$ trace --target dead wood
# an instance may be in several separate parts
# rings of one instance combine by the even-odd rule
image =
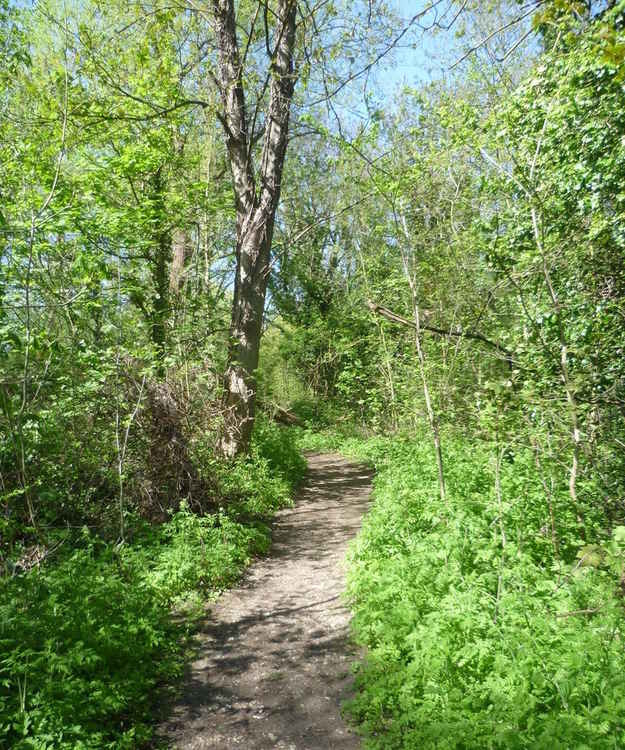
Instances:
[[[488,338],[482,334],[474,331],[450,328],[443,328],[420,322],[419,328],[443,336],[466,338],[479,341],[499,352],[511,368],[513,353],[501,344]],[[417,324],[405,318],[380,305],[369,300],[366,305],[373,313],[381,316],[392,322],[415,329]]]

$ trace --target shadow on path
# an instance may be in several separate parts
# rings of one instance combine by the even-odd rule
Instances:
[[[356,535],[368,506],[372,472],[332,454],[310,455],[308,477],[294,508],[280,512],[274,531],[271,555],[252,566],[239,586],[223,595],[213,607],[199,634],[198,659],[191,664],[181,695],[158,734],[168,747],[180,750],[231,750],[357,750],[361,743],[340,718],[340,703],[349,696],[351,681],[349,667],[353,654],[348,638],[349,615],[340,598],[345,585],[343,560],[348,542]]]

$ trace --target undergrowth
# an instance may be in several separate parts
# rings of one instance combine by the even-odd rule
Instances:
[[[588,507],[585,520],[586,537],[582,540],[565,486],[553,487],[553,529],[544,488],[536,476],[532,454],[520,451],[500,463],[501,493],[495,492],[495,447],[447,435],[445,442],[448,502],[443,505],[438,494],[435,461],[428,440],[389,438],[352,440],[330,433],[315,437],[300,432],[300,444],[310,448],[332,447],[375,465],[374,504],[351,551],[348,591],[354,615],[353,628],[356,640],[367,648],[367,657],[357,668],[356,695],[348,709],[364,735],[369,750],[563,748],[603,750],[625,747],[625,624],[623,608],[623,562],[625,558],[625,527],[604,529]]]
[[[226,465],[216,463],[209,468],[216,474],[223,496],[232,499],[217,515],[197,516],[184,505],[163,525],[155,526],[134,522],[132,539],[123,545],[107,543],[86,529],[58,550],[56,557],[25,574],[3,580],[0,592],[0,746],[17,750],[80,750],[92,748],[116,750],[140,747],[151,737],[150,714],[160,687],[180,676],[183,663],[185,637],[199,608],[188,607],[233,583],[254,555],[267,551],[270,541],[269,515],[290,502],[292,490],[306,467],[289,435],[275,426],[259,421],[250,459]]]

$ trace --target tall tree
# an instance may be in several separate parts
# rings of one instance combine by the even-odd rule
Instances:
[[[236,270],[231,325],[231,339],[228,362],[224,380],[226,414],[221,446],[225,456],[233,456],[247,448],[253,424],[256,392],[254,373],[258,365],[261,331],[270,262],[270,252],[276,211],[279,201],[283,168],[286,151],[290,111],[297,75],[294,64],[294,56],[297,6],[295,0],[279,0],[272,9],[265,5],[266,53],[269,59],[267,78],[269,93],[265,116],[262,152],[257,169],[251,159],[255,124],[248,122],[244,81],[244,65],[249,46],[241,53],[237,31],[234,0],[213,0],[212,7],[218,50],[218,85],[223,107],[221,121],[225,132],[236,203]],[[269,34],[268,19],[270,11],[273,18],[273,36]]]
[[[300,77],[309,97],[299,122],[309,131],[328,132],[317,120],[321,106],[343,132],[336,104],[336,96],[345,94],[351,82],[363,78],[365,93],[372,68],[387,54],[440,3],[426,4],[409,19],[397,20],[384,2],[370,2],[366,5],[350,0],[338,4],[321,2],[313,6],[293,0],[279,0],[238,3],[233,0],[212,0],[211,11],[218,56],[216,83],[221,99],[220,121],[224,129],[235,194],[236,216],[236,267],[228,362],[224,379],[224,426],[221,442],[222,454],[231,457],[247,450],[254,420],[256,389],[254,372],[258,365],[265,298],[272,259],[271,246],[282,181],[296,82]],[[255,148],[262,138],[262,148]]]

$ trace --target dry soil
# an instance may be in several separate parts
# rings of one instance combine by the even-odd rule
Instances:
[[[341,599],[344,588],[344,558],[348,542],[356,535],[368,503],[371,484],[371,471],[333,454],[308,455],[309,470],[306,482],[293,508],[280,512],[274,531],[271,555],[252,565],[239,587],[224,594],[212,608],[199,635],[197,658],[191,665],[181,694],[158,733],[168,747],[180,750],[358,750],[360,742],[341,717],[341,704],[349,695],[351,687],[350,666],[354,653],[349,641],[349,613]]]

